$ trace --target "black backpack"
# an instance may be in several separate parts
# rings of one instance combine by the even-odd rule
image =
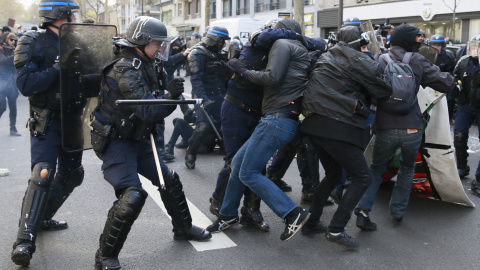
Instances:
[[[383,74],[390,79],[392,87],[392,94],[388,99],[378,100],[378,108],[383,111],[393,115],[404,115],[409,113],[418,102],[417,98],[415,76],[412,68],[408,64],[413,54],[412,52],[406,52],[401,63],[397,61],[388,53],[383,55],[388,63]]]

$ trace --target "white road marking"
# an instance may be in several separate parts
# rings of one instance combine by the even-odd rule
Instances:
[[[202,251],[220,249],[233,247],[237,246],[225,233],[221,232],[212,234],[212,238],[208,241],[203,242],[193,241],[189,241],[197,251]],[[157,187],[153,185],[150,181],[143,176],[139,175],[143,188],[147,191],[150,196],[157,204],[167,216],[171,219],[167,212],[161,199],[160,194]],[[187,201],[194,225],[205,228],[213,222],[206,216],[193,204],[187,199]]]

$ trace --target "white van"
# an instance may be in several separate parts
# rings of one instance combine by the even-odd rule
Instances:
[[[266,22],[266,21],[248,18],[228,18],[226,19],[222,19],[216,20],[210,23],[210,26],[221,26],[225,27],[228,31],[231,38],[238,36],[244,45],[248,41],[249,33],[256,30],[260,29]]]

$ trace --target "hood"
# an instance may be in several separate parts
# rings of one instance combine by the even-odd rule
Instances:
[[[355,26],[345,26],[347,27],[342,27],[339,31],[337,38],[338,38],[338,41],[342,41],[348,44],[349,43],[353,41],[359,40],[361,38],[361,34],[362,32],[359,27]],[[360,42],[355,42],[351,44],[348,45],[352,48],[358,51],[361,51],[360,44]]]
[[[306,41],[308,46],[307,47],[308,51],[314,51],[319,50],[323,52],[325,52],[327,49],[327,42],[321,38],[311,38],[306,36],[304,37]]]
[[[391,35],[390,41],[390,45],[393,46],[397,46],[401,47],[407,51],[408,52],[413,52],[416,46],[415,45],[416,36],[419,32],[419,28],[406,24],[404,24],[397,27],[395,27]]]
[[[297,34],[302,35],[302,30],[300,24],[294,20],[289,18],[278,21],[275,25],[274,28],[275,29],[283,29],[292,30],[296,32]]]

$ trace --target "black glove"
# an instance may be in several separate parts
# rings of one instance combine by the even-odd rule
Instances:
[[[195,123],[196,121],[196,117],[194,113],[194,110],[192,109],[188,109],[186,113],[184,115],[184,120],[188,123]]]
[[[237,76],[241,76],[242,73],[247,70],[242,62],[236,58],[233,58],[229,60],[228,64],[233,70]]]
[[[182,78],[175,78],[168,83],[167,89],[169,93],[169,96],[168,94],[169,99],[178,99],[182,94],[184,91],[184,87],[183,82],[186,81]]]
[[[202,103],[203,108],[206,110],[206,109],[214,104],[214,101],[213,101],[209,99],[204,99]]]
[[[222,61],[214,63],[213,65],[213,69],[214,69],[216,74],[227,79],[231,79],[234,73],[234,71],[227,63],[222,60]]]

